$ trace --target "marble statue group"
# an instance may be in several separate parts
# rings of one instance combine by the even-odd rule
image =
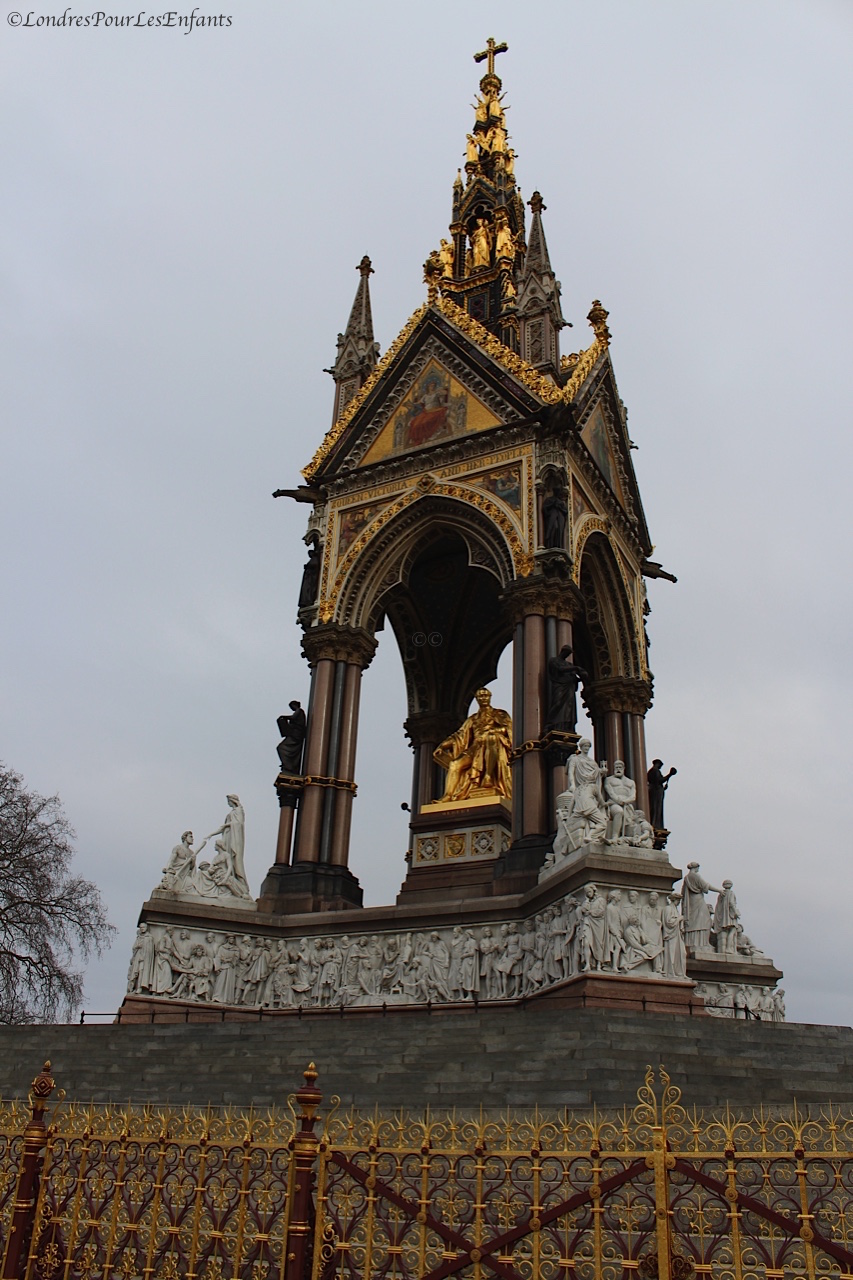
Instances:
[[[610,775],[591,756],[591,741],[583,737],[579,742],[577,752],[569,757],[566,772],[566,789],[556,799],[558,829],[551,853],[546,860],[543,876],[553,872],[569,857],[586,845],[629,846],[640,849],[653,850],[655,833],[644,813],[637,806],[636,783],[626,774],[624,762],[617,760]]]
[[[226,797],[229,809],[221,825],[203,839],[197,849],[193,849],[193,832],[189,829],[182,834],[180,842],[173,849],[157,890],[170,894],[215,899],[241,899],[255,905],[246,876],[244,860],[245,832],[245,814],[237,795],[231,793]],[[215,852],[211,861],[197,862],[198,856],[211,839],[215,839]]]

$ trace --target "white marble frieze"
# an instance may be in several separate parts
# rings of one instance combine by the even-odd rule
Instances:
[[[469,1000],[517,1000],[582,973],[627,974],[662,980],[687,980],[686,951],[678,897],[640,889],[602,889],[588,883],[580,893],[567,896],[527,920],[407,931],[317,935],[301,938],[282,938],[260,933],[254,920],[251,929],[211,930],[148,922],[139,926],[128,977],[128,994],[269,1009],[443,1003]]]
[[[695,994],[703,998],[706,1011],[713,1016],[732,1019],[784,1022],[786,1014],[785,1005],[785,993],[783,989],[749,983],[709,983],[697,983]]]

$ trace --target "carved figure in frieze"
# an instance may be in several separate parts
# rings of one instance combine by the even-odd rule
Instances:
[[[256,939],[244,961],[244,974],[242,984],[242,1003],[248,1006],[257,1005],[259,996],[269,974],[268,956],[262,941]]]
[[[728,879],[722,881],[722,888],[718,895],[713,916],[713,929],[716,939],[716,948],[719,954],[736,955],[738,950],[739,914],[732,881]]]
[[[786,1021],[785,990],[780,988],[774,992],[774,997],[775,1015],[774,1020],[778,1022],[782,1022]]]
[[[655,891],[650,891],[646,905],[640,908],[640,925],[644,944],[653,950],[653,971],[662,974],[664,967],[662,913],[659,894]]]
[[[511,924],[503,924],[501,928],[501,941],[503,945],[503,951],[497,962],[496,967],[500,976],[500,997],[512,999],[521,993],[521,983],[522,957],[520,939],[515,926]]]
[[[272,961],[272,976],[273,1006],[277,1008],[287,1007],[293,1003],[293,977],[296,965],[291,961],[287,941],[283,939],[278,939]]]
[[[665,903],[662,916],[663,962],[663,970],[666,977],[686,980],[687,974],[686,965],[687,961],[684,937],[684,921],[679,910],[680,897],[676,894],[670,894]]]
[[[693,861],[687,864],[688,872],[683,881],[682,888],[682,910],[685,921],[685,940],[688,947],[694,949],[708,949],[710,944],[711,918],[710,911],[705,900],[705,894],[712,892],[720,893],[723,891],[710,885],[698,873],[700,863]]]
[[[706,1012],[712,1016],[730,1019],[734,1017],[734,1010],[731,993],[727,984],[696,984],[695,994],[702,997]]]
[[[197,850],[192,849],[193,832],[189,830],[182,833],[180,843],[174,846],[167,864],[163,871],[163,878],[159,887],[177,893],[193,892],[195,878],[196,858],[208,841],[204,840]]]
[[[535,923],[531,920],[526,920],[520,932],[521,968],[521,976],[522,994],[528,994],[533,989],[534,983],[533,973],[536,960],[536,940]]]
[[[411,932],[406,934],[401,938],[399,968],[403,994],[411,1000],[416,999],[418,988],[418,974],[415,945]]]
[[[342,958],[340,949],[334,939],[330,938],[326,942],[321,962],[318,999],[321,1005],[328,1006],[338,1003],[338,995],[340,988],[342,965]]]
[[[618,760],[613,763],[613,773],[604,780],[608,816],[607,841],[612,843],[622,841],[626,842],[633,837],[636,814],[636,783],[626,775],[624,761]]]
[[[459,986],[463,997],[473,997],[479,993],[479,953],[477,941],[472,930],[468,928],[465,932],[460,954],[459,969]]]
[[[228,934],[219,948],[214,960],[214,974],[212,998],[215,1002],[225,1004],[235,1004],[237,1000],[237,970],[240,960],[240,951],[234,934]]]
[[[479,709],[466,719],[457,731],[438,745],[432,756],[447,772],[444,801],[463,800],[472,795],[492,795],[509,797],[511,793],[510,753],[512,749],[511,718],[507,712],[491,706],[491,692],[481,687],[474,695]]]
[[[427,952],[429,959],[427,972],[431,995],[430,999],[447,1000],[451,998],[448,984],[450,963],[450,955],[449,948],[437,931],[432,931],[429,936]]]
[[[622,920],[621,891],[615,888],[608,891],[607,900],[606,915],[608,934],[609,965],[613,972],[618,972],[621,967],[621,961],[624,951]]]
[[[238,958],[236,966],[235,999],[238,1004],[244,1002],[244,993],[254,953],[254,945],[252,937],[244,934],[237,945],[238,951]]]
[[[646,941],[643,935],[639,909],[631,908],[626,914],[623,921],[623,938],[625,950],[625,965],[627,969],[634,968],[647,961],[654,961],[662,949],[662,945],[656,950],[654,944]]]
[[[156,960],[155,940],[147,924],[143,922],[138,927],[132,950],[132,955],[128,975],[128,993],[146,993],[154,990],[154,983]]]
[[[763,986],[755,1004],[755,1011],[758,1018],[763,1021],[775,1021],[775,1007],[774,994],[772,990],[769,986]]]
[[[492,1000],[500,998],[500,977],[497,967],[497,959],[500,948],[500,941],[494,936],[490,927],[486,926],[483,930],[479,941],[480,959],[480,990],[485,999]]]
[[[382,945],[382,966],[380,986],[380,992],[384,994],[400,991],[402,987],[400,968],[400,957],[401,947],[399,935],[389,934]]]
[[[205,1002],[210,999],[211,991],[211,976],[213,968],[213,959],[203,944],[197,943],[192,947],[191,958],[191,974],[189,984],[189,992],[190,998]]]
[[[734,1015],[735,1019],[746,1020],[752,1016],[752,1011],[750,1005],[749,995],[745,984],[739,984],[735,989],[732,1002],[734,1009]]]
[[[170,931],[172,952],[172,959],[171,966],[173,974],[173,983],[170,994],[173,998],[182,998],[189,992],[192,964],[193,944],[188,930],[181,930],[178,937],[175,937],[174,932]]]
[[[663,762],[659,759],[654,759],[647,775],[650,811],[650,818],[653,828],[660,830],[665,830],[664,819],[664,798],[670,781],[677,773],[677,769],[671,767],[667,774],[663,773]]]
[[[609,944],[605,898],[599,893],[596,884],[588,884],[584,890],[584,899],[580,907],[581,920],[580,935],[581,968],[585,971],[602,970],[609,956]]]
[[[452,999],[460,999],[462,995],[461,978],[460,970],[464,938],[461,926],[457,926],[453,928],[449,945],[449,953],[450,959],[447,984]]]
[[[278,716],[277,724],[281,739],[277,748],[282,772],[289,775],[300,775],[302,771],[302,762],[306,732],[306,715],[298,699],[289,702],[291,714]]]
[[[563,732],[575,732],[577,723],[577,694],[579,683],[587,678],[586,671],[572,662],[573,651],[571,646],[567,644],[562,647],[559,654],[549,659],[547,666],[548,682],[548,707],[546,721],[546,728]]]
[[[322,562],[322,543],[316,530],[311,530],[306,540],[310,539],[307,562],[304,566],[298,601],[298,605],[300,609],[312,606],[316,602]]]
[[[579,902],[574,896],[568,896],[563,903],[561,911],[565,927],[565,944],[563,956],[564,976],[567,978],[578,972],[580,965],[580,934],[579,927],[581,919]]]
[[[166,995],[170,993],[174,982],[173,967],[176,958],[174,953],[173,936],[173,931],[172,927],[166,927],[164,931],[155,942],[155,958],[152,990],[155,995]]]
[[[545,983],[549,984],[561,981],[565,975],[565,953],[567,945],[563,916],[559,905],[555,904],[545,910],[542,916],[542,934],[545,945],[543,961]]]

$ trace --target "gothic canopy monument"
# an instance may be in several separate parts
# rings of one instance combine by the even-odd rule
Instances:
[[[279,717],[278,841],[257,900],[245,887],[243,806],[232,795],[209,861],[200,862],[185,831],[142,913],[122,1016],[213,1005],[239,1016],[327,1008],[542,1001],[779,1020],[785,1015],[778,971],[745,934],[727,866],[710,871],[719,886],[703,879],[693,861],[685,879],[668,857],[663,795],[676,771],[646,757],[646,717],[654,695],[646,639],[646,577],[673,578],[656,562],[632,462],[625,407],[616,386],[607,309],[592,301],[587,344],[564,353],[561,290],[546,246],[543,197],[521,198],[496,59],[507,48],[491,39],[476,60],[485,64],[460,170],[452,186],[449,231],[424,263],[426,297],[380,360],[371,320],[369,257],[362,258],[354,304],[334,360],[332,423],[293,489],[276,491],[308,507],[307,556],[297,607],[311,683],[308,706]],[[395,906],[365,909],[349,850],[362,674],[373,658],[378,630],[391,628],[400,647],[409,704],[403,729],[413,755],[408,851]],[[512,706],[495,706],[489,687],[505,647],[513,647]],[[594,727],[593,741],[576,733],[580,698]]]

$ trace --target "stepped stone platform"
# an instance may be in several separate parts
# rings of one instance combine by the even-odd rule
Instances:
[[[518,1009],[398,1014],[349,1013],[342,1017],[307,1014],[299,1019],[211,1024],[0,1027],[0,1097],[23,1096],[45,1059],[50,1058],[56,1082],[74,1100],[282,1106],[311,1059],[316,1063],[325,1097],[338,1093],[344,1104],[363,1108],[436,1107],[620,1106],[633,1104],[647,1064],[664,1065],[690,1105],[789,1103],[795,1097],[804,1103],[853,1105],[853,1028],[728,1020],[659,1013],[526,1007]]]

